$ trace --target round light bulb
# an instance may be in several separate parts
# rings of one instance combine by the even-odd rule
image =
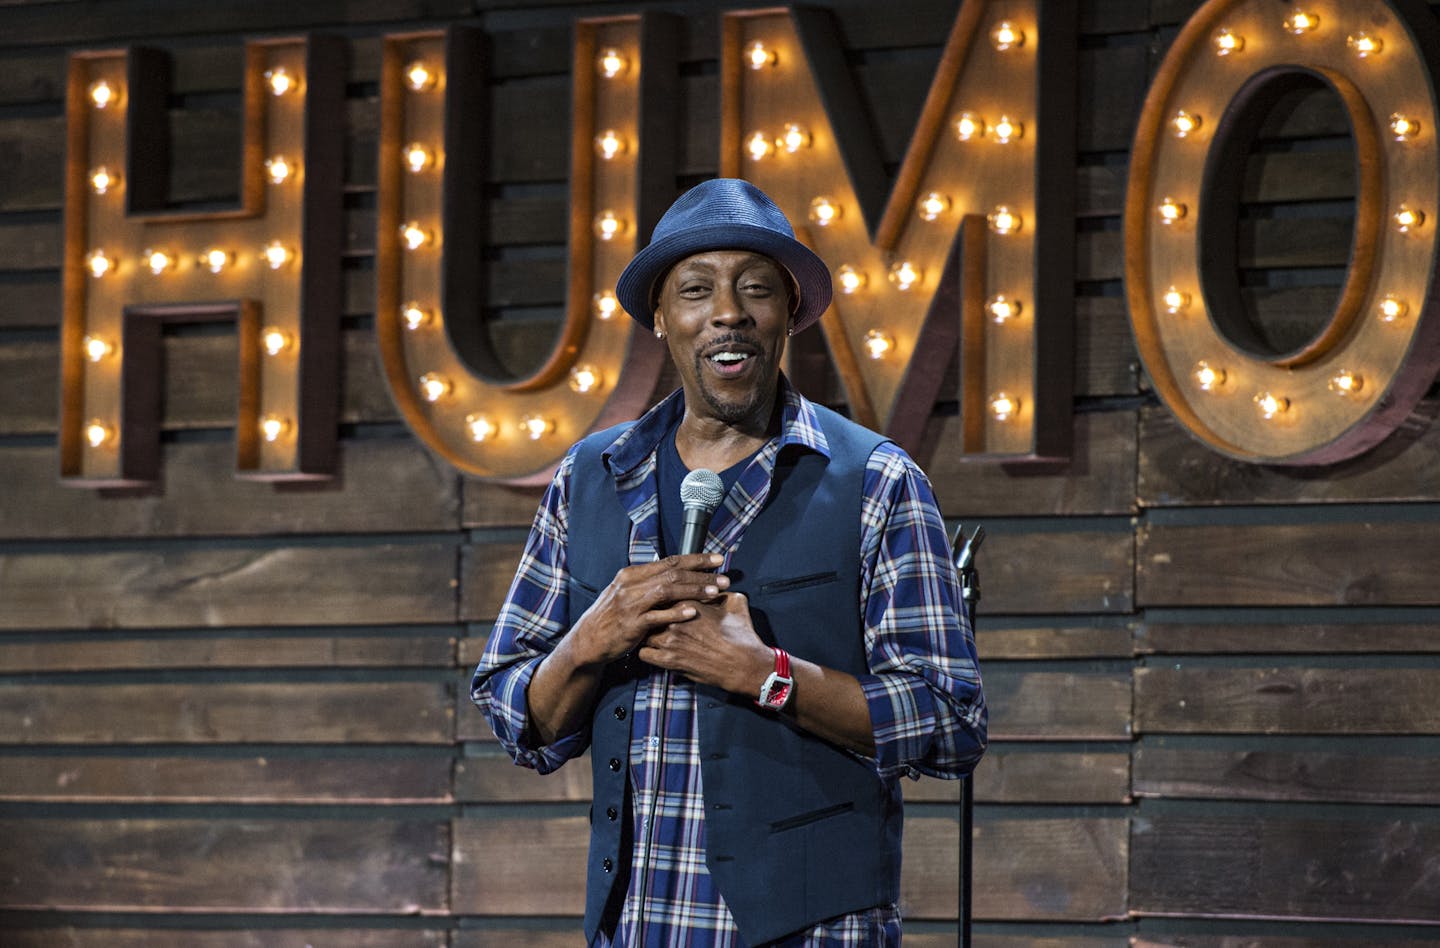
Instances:
[[[402,323],[408,331],[415,331],[428,324],[432,318],[432,314],[419,303],[414,301],[407,301],[400,307],[400,314]]]
[[[998,324],[1003,324],[1012,319],[1016,318],[1022,311],[1022,304],[1017,300],[1001,295],[997,295],[987,300],[986,309],[993,321]]]
[[[92,192],[97,195],[104,195],[119,185],[119,176],[111,171],[105,166],[101,165],[91,170],[89,174],[89,181]]]
[[[1394,140],[1400,142],[1407,142],[1412,140],[1420,133],[1420,122],[1399,112],[1391,114],[1389,121],[1389,128]]]
[[[292,258],[290,250],[279,241],[272,241],[262,248],[260,255],[268,267],[273,270],[279,270],[288,264]]]
[[[1025,33],[1009,20],[1002,20],[993,27],[990,34],[991,43],[997,51],[1005,51],[1020,47],[1025,43]]]
[[[233,260],[233,255],[229,252],[222,248],[208,248],[198,256],[199,265],[213,274],[217,274],[223,271]]]
[[[600,74],[607,79],[614,79],[626,71],[628,64],[626,57],[616,48],[607,48],[601,52],[597,58],[597,67]]]
[[[425,62],[416,59],[405,66],[403,72],[404,80],[409,89],[414,92],[422,92],[433,88],[438,78]]]
[[[868,282],[866,274],[849,265],[841,265],[836,272],[836,277],[841,293],[848,295],[853,294],[865,286]]]
[[[1394,214],[1392,219],[1396,230],[1400,233],[1405,234],[1410,233],[1422,226],[1425,220],[1425,215],[1423,211],[1401,204]]]
[[[412,174],[420,174],[432,165],[434,157],[430,149],[420,142],[410,142],[404,146],[402,152],[403,160],[406,170]]]
[[[993,126],[991,137],[996,143],[1006,144],[1019,139],[1023,136],[1023,123],[1003,115]]]
[[[619,302],[612,291],[606,290],[594,295],[592,301],[593,311],[597,319],[607,321],[612,319],[621,309]]]
[[[1003,391],[993,393],[987,402],[992,417],[999,422],[1008,422],[1018,413],[1020,406],[1020,399]]]
[[[113,352],[113,345],[102,338],[91,335],[84,335],[82,342],[82,348],[88,361],[97,364]]]
[[[1290,403],[1288,398],[1276,395],[1266,391],[1256,395],[1253,400],[1256,407],[1262,418],[1270,420],[1288,411]]]
[[[1361,391],[1363,387],[1363,377],[1351,371],[1342,369],[1333,376],[1328,382],[1329,390],[1345,398]]]
[[[1212,392],[1217,391],[1226,380],[1226,371],[1222,368],[1214,366],[1203,360],[1196,363],[1192,371],[1192,375],[1201,391]]]
[[[292,338],[289,333],[277,327],[266,327],[261,334],[261,345],[267,355],[273,357],[278,355],[291,345]]]
[[[1216,32],[1211,40],[1217,56],[1226,56],[1240,52],[1244,47],[1244,38],[1226,27]]]
[[[1383,48],[1383,41],[1378,36],[1362,31],[1347,36],[1346,43],[1351,52],[1358,58],[1363,59],[1379,54]]]
[[[400,227],[399,232],[402,244],[408,251],[416,251],[430,242],[431,235],[418,221],[408,221]]]
[[[265,160],[265,168],[269,179],[272,185],[281,185],[291,177],[294,169],[286,157],[282,155],[275,155]]]
[[[88,88],[88,96],[93,106],[97,109],[106,109],[118,99],[117,93],[107,80],[101,79],[90,84]]]
[[[895,348],[894,338],[882,330],[872,329],[865,333],[862,344],[867,356],[873,360],[879,360],[884,358]]]
[[[115,261],[106,254],[104,250],[97,249],[90,252],[86,258],[86,266],[93,278],[101,278],[110,272],[115,267]]]
[[[437,402],[452,391],[452,384],[447,378],[438,373],[431,372],[423,375],[418,379],[421,396],[427,401],[433,403]]]
[[[92,448],[100,448],[113,437],[113,429],[103,421],[98,419],[92,419],[85,425],[84,432],[85,442]]]
[[[569,386],[573,391],[583,394],[591,392],[599,388],[602,381],[602,373],[592,365],[577,365],[570,370],[568,381]]]
[[[272,96],[283,96],[293,91],[296,87],[297,83],[294,77],[283,67],[276,67],[264,72],[264,78]]]
[[[553,429],[553,422],[541,415],[526,415],[519,423],[522,433],[531,440],[539,440]]]
[[[1184,292],[1171,285],[1162,295],[1162,301],[1167,312],[1172,315],[1177,314],[1188,308],[1191,300],[1190,294]]]
[[[1183,219],[1189,213],[1186,205],[1167,196],[1162,201],[1156,209],[1162,224],[1171,225]]]
[[[1172,117],[1170,121],[1171,131],[1175,138],[1183,139],[1197,131],[1202,126],[1202,119],[1200,115],[1183,110],[1179,110]]]
[[[777,57],[774,51],[770,50],[763,42],[757,40],[750,45],[746,51],[745,55],[747,63],[752,70],[760,70],[773,65],[777,62]]]
[[[497,426],[486,416],[472,413],[466,415],[464,422],[471,440],[478,443],[483,442],[494,436],[498,430]]]
[[[917,213],[921,220],[929,222],[936,220],[946,212],[952,204],[949,197],[939,192],[931,191],[922,197],[917,205]]]
[[[291,429],[291,422],[285,417],[274,414],[266,414],[261,419],[259,423],[261,434],[265,441],[272,443],[277,441]]]
[[[617,131],[607,129],[599,134],[594,141],[596,152],[604,160],[612,160],[619,155],[623,154],[627,149],[625,140]]]
[[[769,138],[763,132],[755,131],[747,138],[745,148],[747,154],[752,161],[758,161],[768,156],[774,148]]]
[[[596,217],[593,227],[595,235],[602,241],[610,241],[623,234],[626,229],[625,221],[610,210],[606,210]]]
[[[1283,28],[1292,34],[1301,35],[1315,30],[1319,24],[1319,17],[1312,12],[1296,9],[1286,16],[1283,22]]]
[[[145,267],[154,275],[162,274],[171,268],[175,260],[167,250],[156,248],[148,248],[141,254]]]
[[[1377,315],[1382,322],[1393,323],[1403,318],[1408,313],[1408,304],[1400,297],[1391,294],[1384,297],[1377,306]]]
[[[833,202],[829,197],[820,196],[813,199],[810,203],[808,214],[809,219],[818,226],[826,227],[842,216],[842,208]]]
[[[809,147],[812,139],[810,133],[806,127],[797,123],[786,123],[778,144],[788,153],[793,154],[804,148]]]
[[[888,280],[900,291],[908,291],[917,285],[922,279],[922,271],[909,260],[897,262],[891,266],[888,273]]]
[[[1006,205],[999,205],[987,217],[987,223],[991,231],[1001,235],[1008,235],[1016,232],[1022,227],[1022,218]]]
[[[957,138],[964,143],[983,137],[986,133],[987,127],[985,122],[978,114],[968,111],[964,111],[957,116],[954,123]]]

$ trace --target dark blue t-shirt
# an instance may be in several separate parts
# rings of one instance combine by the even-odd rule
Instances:
[[[690,471],[678,454],[676,443],[676,428],[672,427],[660,443],[657,455],[658,505],[661,527],[661,555],[666,556],[680,550],[684,527],[683,505],[680,499],[681,484]],[[758,447],[752,454],[719,473],[726,495],[749,463],[760,452]]]

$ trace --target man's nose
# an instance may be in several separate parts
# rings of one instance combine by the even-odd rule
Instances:
[[[747,311],[743,299],[735,286],[728,284],[721,284],[717,288],[713,298],[711,322],[728,325],[747,321],[752,318]]]

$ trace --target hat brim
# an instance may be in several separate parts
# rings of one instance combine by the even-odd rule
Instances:
[[[764,227],[729,221],[706,226],[688,228],[653,242],[636,254],[623,272],[616,285],[616,298],[633,318],[652,330],[654,325],[652,302],[654,284],[680,261],[697,253],[728,250],[752,251],[770,257],[789,272],[794,280],[799,298],[792,331],[798,333],[819,319],[831,302],[833,287],[830,270],[821,258],[799,241]]]

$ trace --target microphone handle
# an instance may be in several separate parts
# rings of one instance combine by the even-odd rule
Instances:
[[[709,512],[702,507],[696,506],[687,506],[684,510],[684,524],[680,552],[683,555],[701,552],[705,540],[709,517]]]

